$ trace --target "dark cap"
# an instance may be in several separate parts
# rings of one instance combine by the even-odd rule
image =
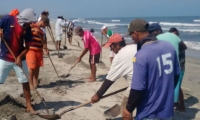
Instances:
[[[162,32],[162,29],[159,23],[154,23],[149,25],[149,30],[147,31],[152,32],[157,30],[161,30]]]
[[[144,32],[148,31],[149,24],[144,20],[140,19],[136,19],[134,20],[130,23],[130,24],[128,28],[128,32],[130,33],[135,31],[140,32]]]
[[[178,30],[177,29],[173,27],[174,28],[170,28],[169,32],[178,32]]]
[[[81,26],[77,26],[75,30],[76,34],[78,34],[83,31],[82,27]]]
[[[40,14],[42,15],[46,15],[44,16],[49,15],[49,13],[45,11],[44,11]]]
[[[43,16],[42,15],[41,20],[45,21],[43,22],[46,23],[48,25],[49,25],[49,21],[50,21],[48,17],[47,16]]]
[[[63,16],[58,16],[58,18],[62,19],[63,20],[64,20]]]

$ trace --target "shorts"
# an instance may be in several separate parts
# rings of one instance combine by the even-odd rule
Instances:
[[[29,82],[26,76],[27,74],[28,76],[28,71],[27,67],[26,60],[23,60],[22,63],[22,68],[26,74],[26,75],[24,74],[20,67],[13,62],[8,62],[4,60],[0,59],[0,84],[3,84],[5,81],[7,77],[10,72],[10,71],[12,68],[15,72],[17,76],[19,84],[20,83],[25,83]]]
[[[62,39],[62,35],[57,35],[56,37],[56,41],[61,41]]]
[[[37,67],[43,66],[43,50],[41,49],[35,50],[29,49],[29,50],[26,55],[27,64],[29,69],[35,69]]]
[[[115,54],[111,49],[110,53],[110,57],[114,57],[115,55]]]
[[[184,74],[184,70],[181,70],[179,77],[178,82],[175,88],[174,93],[174,101],[175,103],[178,102],[179,94],[180,89],[182,82]]]
[[[94,64],[99,63],[100,57],[100,53],[93,55],[90,54],[89,58],[89,62],[90,64]]]
[[[71,34],[67,32],[67,36],[68,38],[72,37],[73,33],[72,35],[72,31]]]

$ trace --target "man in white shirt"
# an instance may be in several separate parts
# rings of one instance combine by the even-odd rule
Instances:
[[[116,54],[113,60],[109,71],[106,77],[106,79],[103,83],[99,90],[97,92],[91,99],[91,100],[93,103],[98,102],[103,95],[115,81],[121,77],[126,76],[127,81],[129,85],[125,93],[124,99],[122,100],[121,107],[121,113],[126,106],[130,90],[131,80],[132,82],[133,68],[133,63],[132,61],[137,51],[137,46],[136,44],[126,45],[126,44],[123,38],[120,34],[113,34],[109,39],[107,43],[106,43],[104,47],[109,47],[109,45],[115,54],[116,52]]]
[[[59,51],[61,48],[60,49],[62,37],[63,31],[62,27],[66,27],[65,24],[65,22],[63,16],[58,16],[58,18],[56,22],[55,27],[56,41],[56,46]]]

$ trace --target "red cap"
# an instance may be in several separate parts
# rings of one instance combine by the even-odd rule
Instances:
[[[19,10],[17,9],[13,9],[9,14],[9,15],[16,16],[19,14]]]
[[[110,37],[108,41],[105,45],[104,47],[108,47],[113,43],[117,43],[123,41],[122,36],[120,34],[116,33],[114,34]]]

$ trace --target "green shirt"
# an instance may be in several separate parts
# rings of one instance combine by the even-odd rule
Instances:
[[[107,30],[107,36],[109,37],[113,35],[113,34],[112,30]]]
[[[160,40],[167,41],[171,43],[174,47],[176,51],[178,60],[179,60],[179,44],[181,41],[181,39],[176,35],[172,33],[167,32],[162,34],[161,34],[157,36],[157,39]],[[164,48],[162,49],[166,49],[168,48]]]

